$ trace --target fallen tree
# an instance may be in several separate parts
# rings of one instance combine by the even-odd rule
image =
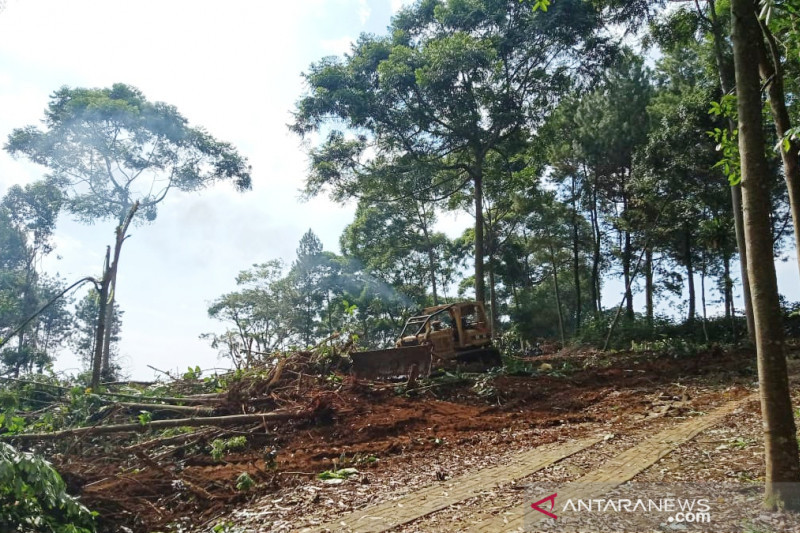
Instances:
[[[202,416],[206,416],[213,415],[215,411],[214,407],[194,406],[183,406],[167,404],[149,403],[117,402],[110,405],[120,406],[129,410],[144,410],[156,412],[171,412],[192,414]]]
[[[152,421],[145,423],[133,423],[86,427],[70,429],[47,433],[36,433],[9,435],[0,435],[0,440],[28,441],[61,439],[65,437],[87,435],[104,435],[122,433],[143,432],[151,430],[185,426],[219,426],[257,422],[270,422],[308,418],[315,416],[315,411],[301,411],[299,412],[277,412],[231,415],[211,417],[196,417],[177,419]]]

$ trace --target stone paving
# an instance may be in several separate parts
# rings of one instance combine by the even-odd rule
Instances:
[[[651,466],[682,444],[692,439],[700,433],[719,423],[722,419],[747,403],[758,399],[758,394],[753,394],[719,408],[712,412],[702,416],[697,416],[661,432],[626,450],[572,483],[574,488],[570,491],[557,495],[562,501],[570,499],[586,499],[600,496],[599,492],[610,489],[630,480],[638,474]],[[525,513],[536,513],[534,516],[528,516],[530,522],[541,517],[526,502],[525,506],[506,510],[498,515],[489,518],[471,527],[469,531],[485,533],[524,531]]]
[[[603,440],[603,436],[594,436],[574,441],[550,444],[524,452],[515,457],[513,464],[490,467],[421,489],[407,495],[350,513],[324,525],[299,528],[302,533],[333,531],[340,532],[379,533],[416,520],[452,505],[526,477],[594,445]],[[626,450],[572,483],[576,486],[595,487],[595,491],[615,487],[629,480],[658,461],[676,448],[719,422],[744,404],[759,399],[756,393],[703,415],[693,417],[657,434]],[[527,505],[497,510],[496,505],[490,499],[474,510],[475,517],[482,517],[493,512],[491,517],[471,525],[470,531],[477,533],[524,531],[525,512],[535,512]],[[559,493],[559,498],[590,498],[598,495],[574,488],[575,494]]]
[[[410,522],[491,489],[528,476],[601,441],[603,437],[590,437],[570,442],[563,442],[545,445],[522,453],[515,457],[513,464],[490,467],[415,491],[400,498],[369,507],[346,515],[335,521],[311,528],[300,529],[304,533],[331,531],[355,531],[361,533],[386,531],[394,527]]]

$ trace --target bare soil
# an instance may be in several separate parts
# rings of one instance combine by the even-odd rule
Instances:
[[[122,449],[141,440],[99,438],[75,442],[51,458],[71,488],[89,508],[99,512],[103,531],[208,531],[215,525],[228,525],[231,531],[288,531],[329,521],[338,515],[488,466],[512,463],[518,451],[601,432],[608,437],[588,453],[579,453],[539,473],[537,479],[556,481],[576,479],[644,436],[753,392],[756,382],[754,353],[744,350],[725,351],[717,348],[691,356],[628,352],[611,354],[575,350],[534,358],[528,365],[543,370],[532,375],[492,375],[441,378],[417,384],[417,390],[405,391],[402,384],[372,383],[285,372],[278,387],[265,387],[256,378],[231,388],[219,414],[299,406],[315,409],[316,419],[211,431],[179,445],[150,448],[136,455]],[[675,480],[699,475],[730,479],[756,479],[764,474],[758,413],[748,411],[747,416],[731,417],[724,426],[704,434],[651,468],[642,479]],[[476,502],[467,501],[398,529],[402,531],[451,530],[472,511]],[[208,452],[213,438],[246,435],[248,446],[215,461]],[[317,478],[321,471],[354,468],[359,472],[335,485]],[[246,472],[256,484],[249,491],[237,490],[237,477]],[[510,505],[523,495],[512,490],[492,496]],[[727,448],[736,454],[716,453]]]

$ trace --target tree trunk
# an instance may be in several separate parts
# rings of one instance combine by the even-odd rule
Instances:
[[[598,205],[598,196],[597,192],[598,186],[598,176],[596,170],[595,173],[592,195],[591,218],[593,233],[593,241],[592,282],[593,302],[592,302],[595,314],[595,318],[599,318],[602,308],[601,302],[602,300],[600,282],[601,240],[602,237],[599,224]]]
[[[262,423],[311,418],[315,415],[313,411],[275,411],[264,413],[240,414],[209,417],[197,417],[178,419],[152,421],[145,424],[135,423],[93,426],[76,428],[47,433],[33,433],[10,435],[3,435],[0,440],[13,441],[41,441],[86,435],[105,435],[121,433],[136,433],[167,428],[187,426],[195,427],[202,426],[221,426],[264,422]]]
[[[785,100],[784,83],[784,74],[774,37],[768,28],[762,23],[761,28],[766,39],[769,53],[760,45],[759,69],[764,80],[771,80],[767,86],[768,99],[778,139],[782,139],[791,127],[791,123]],[[795,240],[796,258],[800,272],[800,157],[798,153],[800,145],[797,141],[789,140],[789,150],[780,150],[793,223]]]
[[[103,276],[100,284],[101,288],[99,293],[98,312],[98,320],[94,344],[95,349],[92,361],[92,372],[91,387],[93,391],[97,391],[100,381],[103,356],[103,351],[106,326],[107,309],[110,281],[110,245],[107,249],[103,270]]]
[[[436,272],[436,265],[435,258],[433,250],[430,245],[428,248],[428,254],[430,274],[430,279],[432,290],[433,305],[435,306],[439,305],[439,301],[437,289]]]
[[[108,303],[105,310],[106,315],[105,322],[103,341],[102,374],[108,377],[110,370],[110,347],[111,337],[113,333],[114,303],[116,296],[116,284],[119,260],[122,246],[126,237],[128,228],[139,206],[138,200],[130,208],[125,217],[115,231],[115,246],[113,260],[110,266],[109,275],[109,284]]]
[[[654,308],[653,295],[654,291],[653,280],[653,255],[652,248],[648,246],[645,251],[645,286],[646,308],[646,318],[648,325],[652,327],[654,316]]]
[[[706,261],[705,252],[703,252],[701,266],[701,298],[702,320],[702,328],[705,342],[709,343],[709,337],[707,327],[706,291],[705,287],[706,271]]]
[[[723,294],[725,310],[725,316],[726,320],[730,319],[734,316],[733,307],[733,303],[731,291],[730,264],[730,258],[727,254],[723,254]]]
[[[741,280],[742,285],[744,306],[748,335],[752,341],[755,337],[755,329],[751,298],[749,277],[747,269],[747,251],[743,225],[741,185],[731,185],[731,200],[737,246],[739,252]],[[720,80],[720,86],[724,94],[730,94],[734,89],[734,73],[729,64],[725,59],[723,51],[723,44],[727,41],[722,34],[722,30],[716,15],[714,0],[708,0],[709,12],[714,43],[715,58]],[[728,124],[729,133],[736,129],[730,118]]]
[[[574,331],[577,335],[580,331],[582,315],[582,306],[580,276],[580,268],[578,214],[577,202],[578,198],[576,187],[576,177],[573,172],[571,184],[572,184],[572,224],[573,250],[573,273],[575,289],[575,304],[576,306]]]
[[[490,313],[491,327],[490,331],[491,339],[495,337],[498,325],[497,300],[495,286],[495,279],[494,258],[492,252],[489,255],[488,267],[490,302],[490,307],[491,315]]]
[[[565,337],[565,332],[562,309],[561,306],[560,292],[558,283],[556,257],[553,246],[550,243],[549,248],[551,258],[551,262],[553,270],[553,284],[557,310],[558,324],[562,348],[566,346]]]
[[[732,0],[732,35],[736,76],[740,156],[741,160],[745,236],[748,253],[748,271],[750,275],[753,305],[761,406],[765,443],[766,485],[765,504],[770,508],[800,509],[800,500],[797,489],[791,490],[787,484],[800,482],[800,462],[784,350],[784,336],[773,256],[770,220],[770,186],[769,171],[764,153],[765,141],[761,125],[761,104],[757,46],[762,37],[752,0]]]
[[[483,164],[482,157],[476,157],[476,170],[473,177],[474,185],[475,221],[475,268],[474,266],[476,300],[484,304],[485,302],[484,262],[483,264],[484,248],[484,233],[482,180],[483,174]]]
[[[632,252],[631,237],[630,232],[626,230],[624,233],[625,242],[624,247],[624,265],[623,267],[625,276],[626,290],[626,318],[632,322],[634,318],[634,312],[632,296],[631,269]]]
[[[696,295],[694,281],[694,269],[692,257],[692,250],[691,231],[688,227],[684,227],[684,243],[685,263],[687,271],[688,283],[688,290],[689,306],[687,322],[692,325],[696,317]]]
[[[436,260],[433,246],[425,218],[424,207],[421,213],[418,206],[417,213],[420,221],[420,225],[422,230],[426,245],[429,264],[430,281],[432,289],[433,305],[435,306],[439,305],[439,301],[437,288],[436,271]]]
[[[724,270],[724,293],[726,313],[726,319],[730,321],[732,337],[735,343],[738,338],[738,333],[736,327],[736,323],[735,308],[733,298],[731,271],[730,263],[731,259],[729,255],[725,254],[723,258]]]

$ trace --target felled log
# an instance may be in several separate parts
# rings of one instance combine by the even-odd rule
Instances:
[[[141,410],[157,412],[165,412],[165,411],[189,414],[198,415],[214,415],[214,408],[210,407],[196,406],[182,406],[165,404],[149,403],[115,402],[116,405],[129,409]]]
[[[122,393],[106,392],[97,393],[99,396],[134,400],[141,402],[148,401],[170,403],[201,404],[213,404],[225,402],[225,398],[217,396],[211,397],[202,396],[198,397],[167,397],[147,396],[126,394]]]
[[[77,428],[48,433],[37,433],[10,435],[0,435],[0,440],[26,441],[51,440],[74,436],[79,436],[88,434],[95,435],[142,432],[151,430],[185,426],[219,426],[257,422],[271,422],[287,420],[310,418],[316,414],[312,411],[303,411],[299,412],[277,412],[231,415],[211,417],[198,417],[151,421],[145,424],[136,423],[109,425]]]

